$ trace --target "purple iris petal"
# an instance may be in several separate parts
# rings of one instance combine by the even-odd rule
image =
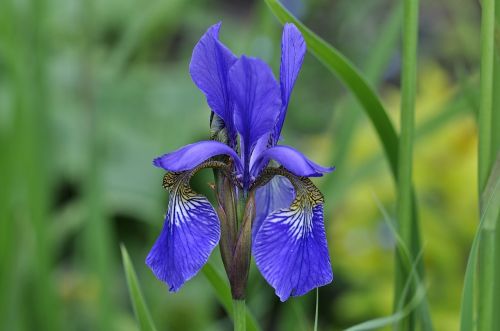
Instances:
[[[285,118],[291,94],[296,80],[302,65],[306,50],[306,45],[303,36],[293,23],[287,23],[284,27],[282,35],[280,75],[280,81],[282,104],[281,110],[277,122],[273,138],[275,143],[278,141]]]
[[[302,295],[315,288],[330,283],[333,277],[323,221],[323,205],[318,203],[315,207],[302,208],[292,205],[291,209],[281,209],[269,215],[265,220],[253,243],[253,251],[257,266],[266,280],[275,290],[281,301],[285,301],[291,296],[297,296]]]
[[[330,172],[334,170],[333,166],[328,168],[319,165],[306,158],[300,151],[288,146],[274,146],[262,152],[253,165],[251,173],[254,174],[262,167],[262,164],[267,164],[271,159],[277,161],[288,170],[297,176],[313,177],[322,176],[322,173]]]
[[[220,235],[219,221],[213,208],[205,197],[196,194],[188,188],[184,191],[175,189],[170,196],[168,211],[162,232],[147,257],[146,262],[158,279],[167,283],[170,287],[170,291],[176,292],[184,283],[195,275],[207,261],[210,254],[219,241]]]
[[[252,231],[252,238],[255,238],[264,220],[268,215],[276,210],[289,207],[295,196],[294,188],[288,179],[282,176],[275,176],[265,185],[257,189],[255,196],[255,200],[256,214],[253,222]]]
[[[235,112],[234,114],[235,126],[241,137],[242,162],[245,168],[243,182],[246,187],[249,182],[249,169],[250,155],[258,139],[267,133],[273,130],[279,111],[281,105],[279,87],[269,66],[261,60],[242,56],[233,66],[230,70],[229,75],[231,96],[235,103]]]
[[[250,161],[250,169],[251,169],[262,153],[264,151],[270,147],[272,143],[272,132],[269,132],[260,137],[257,141],[253,150],[251,154]],[[258,169],[254,169],[251,176],[255,177],[265,168],[267,164],[260,164],[260,168]]]
[[[187,145],[175,151],[156,158],[153,161],[153,165],[164,169],[168,171],[174,171],[176,172],[190,170],[194,168],[206,160],[214,156],[225,154],[231,156],[235,162],[237,168],[241,170],[241,164],[238,156],[235,151],[228,146],[222,143],[214,141],[203,141]]]
[[[221,23],[219,22],[208,29],[194,48],[189,68],[191,76],[198,88],[203,91],[206,96],[208,104],[215,113],[222,118],[228,131],[228,136],[230,137],[232,145],[235,145],[236,134],[233,122],[233,103],[231,102],[228,90],[228,76],[229,68],[236,62],[237,57],[217,39]]]

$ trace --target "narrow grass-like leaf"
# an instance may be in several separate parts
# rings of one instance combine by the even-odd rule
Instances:
[[[354,95],[363,108],[373,124],[383,146],[391,168],[395,176],[397,172],[398,148],[398,138],[394,128],[380,99],[355,66],[344,56],[332,46],[318,36],[304,25],[287,10],[276,0],[266,0],[266,2],[273,13],[281,23],[292,22],[297,26],[302,33],[307,43],[308,50],[342,81]]]
[[[422,331],[432,331],[433,327],[428,302],[426,301],[424,285],[418,269],[421,265],[421,260],[423,253],[423,249],[422,247],[415,257],[412,253],[407,245],[390,220],[387,213],[378,199],[376,199],[379,209],[383,212],[386,223],[388,225],[396,240],[396,246],[402,262],[402,268],[408,276],[403,287],[399,298],[395,298],[397,303],[395,313],[406,311],[408,311],[401,317],[404,318],[415,311],[418,315],[420,323],[420,327]],[[411,309],[407,310],[406,309],[413,306],[415,297],[419,296],[422,295],[424,296],[416,302],[417,305],[415,310]],[[414,295],[411,299],[407,300],[409,293]],[[397,331],[399,328],[398,324],[394,324]]]
[[[476,298],[475,289],[475,278],[477,272],[478,258],[478,251],[482,237],[485,228],[498,228],[500,208],[500,158],[499,158],[490,176],[487,187],[483,196],[483,207],[481,211],[481,216],[479,225],[470,250],[464,281],[461,305],[461,331],[468,331],[475,330],[476,323],[475,310],[475,302]]]
[[[407,304],[404,308],[398,310],[389,316],[378,318],[363,322],[354,326],[348,328],[344,331],[359,331],[378,330],[385,327],[389,326],[394,325],[399,322],[407,316],[419,306],[425,297],[425,292],[422,286],[417,287],[415,294]],[[411,282],[411,278],[417,276],[417,265],[418,261],[417,259],[413,266],[410,275],[410,277],[407,281],[408,288]]]
[[[482,6],[481,25],[481,77],[480,104],[478,116],[478,181],[480,210],[482,210],[483,200],[481,196],[486,186],[492,164],[492,135],[494,71],[494,66],[495,16],[495,6],[496,0],[483,0],[481,4]],[[479,278],[478,282],[479,286],[478,305],[478,319],[477,324],[479,330],[493,330],[494,316],[493,303],[494,305],[494,293],[491,287],[495,280],[495,229],[487,225],[492,222],[488,222],[482,227],[481,232],[478,253],[478,263],[481,269],[478,274]]]
[[[474,330],[474,324],[475,326],[474,317],[474,280],[475,270],[477,266],[477,248],[479,239],[479,231],[478,231],[473,241],[467,264],[461,301],[461,313],[460,317],[461,321],[461,331],[469,331]],[[482,226],[483,221],[480,222],[479,230]]]
[[[15,174],[15,158],[13,158],[17,146],[15,144],[15,130],[9,128],[9,124],[13,127],[13,121],[6,121],[0,131],[0,173],[2,176],[2,188],[0,192],[0,223],[0,294],[0,329],[4,327],[9,326],[14,329],[18,328],[17,319],[12,316],[14,311],[19,310],[19,302],[14,298],[22,296],[17,291],[21,282],[15,280],[20,278],[15,275],[15,262],[19,253],[15,246],[16,241],[20,241],[16,233],[15,222],[8,221],[13,214],[11,199],[14,189],[14,176],[6,176],[5,174]],[[0,5],[0,62],[3,62],[4,68],[3,72],[6,77],[12,81],[16,81],[17,68],[14,59],[18,50],[16,43],[20,40],[14,36],[13,29],[13,25],[15,20],[12,5],[9,1],[2,1]],[[15,107],[13,104],[8,111],[15,113]],[[12,98],[16,98],[13,94]]]
[[[401,252],[402,259],[405,267],[408,271],[408,277],[405,282],[401,296],[397,301],[397,308],[395,312],[389,316],[378,318],[364,322],[346,329],[345,331],[360,331],[375,330],[392,325],[394,325],[399,322],[407,316],[419,306],[425,298],[425,290],[418,275],[418,265],[422,255],[422,250],[412,262],[410,252],[404,241],[397,231],[387,212],[375,194],[373,195],[379,209],[384,216],[384,220],[389,229],[396,240],[396,245]],[[410,300],[403,306],[405,302],[404,298],[405,298],[412,287],[416,290]]]
[[[474,78],[455,91],[449,101],[442,107],[433,112],[435,115],[423,122],[416,130],[415,138],[417,143],[431,134],[435,132],[461,115],[468,113],[473,113],[474,109],[469,100],[476,97],[478,90],[475,86],[477,82],[477,77]],[[371,158],[364,162],[357,168],[351,169],[343,176],[327,176],[324,181],[320,182],[320,188],[324,195],[329,197],[333,206],[326,211],[326,219],[330,218],[328,212],[335,209],[335,205],[342,201],[341,196],[350,186],[363,181],[373,174],[374,169],[380,169],[383,165],[383,155],[377,154]],[[335,177],[335,185],[328,185],[330,177]],[[343,170],[338,168],[339,173]]]
[[[495,22],[495,0],[482,0],[481,31],[481,82],[480,103],[478,119],[478,178],[479,192],[482,192],[486,184],[488,177],[492,159],[491,151],[492,123],[493,93],[494,54]]]
[[[493,91],[500,91],[500,4],[497,0],[495,4],[495,27],[494,33],[495,37],[494,46],[494,61],[493,84]],[[492,158],[495,158],[499,150],[500,152],[500,93],[496,92],[498,93],[493,93],[492,125],[492,133],[491,152]]]
[[[397,207],[398,231],[407,247],[413,247],[418,240],[418,235],[415,231],[417,221],[413,214],[412,202],[414,198],[412,190],[412,174],[415,106],[416,98],[417,72],[418,17],[419,0],[404,0],[403,33],[402,39],[403,43],[402,57],[401,88],[401,106],[399,148],[398,156]],[[397,310],[397,301],[402,295],[405,281],[408,277],[408,271],[403,265],[399,248],[396,255],[394,303]],[[416,316],[412,311],[408,317],[402,320],[402,330],[415,330]],[[410,298],[406,298],[406,304]]]
[[[156,331],[152,318],[145,301],[142,292],[131,260],[127,251],[126,247],[122,244],[121,246],[122,260],[125,273],[130,296],[132,303],[135,315],[139,325],[141,331]]]
[[[329,191],[338,186],[332,184],[348,172],[346,167],[343,166],[347,160],[347,155],[351,147],[353,141],[352,137],[356,132],[355,128],[362,111],[360,106],[352,95],[349,95],[336,104],[336,108],[343,112],[341,118],[342,125],[337,127],[333,121],[338,119],[336,116],[332,116],[332,121],[329,132],[332,132],[331,139],[342,143],[338,144],[328,163],[336,166],[336,176],[326,176],[320,184],[321,191],[327,196],[329,196]],[[402,18],[401,12],[402,8],[402,2],[399,2],[393,9],[380,31],[371,51],[371,55],[366,61],[365,70],[367,79],[373,86],[377,86],[381,79],[382,75],[395,51],[396,44],[399,39],[400,26]]]
[[[500,2],[497,0],[495,3],[495,29],[494,33],[495,37],[494,46],[494,61],[493,84],[493,90],[498,92],[493,94],[492,122],[492,127],[491,131],[492,135],[491,140],[491,157],[494,158],[500,154],[500,93],[498,93],[500,90]],[[500,282],[496,281],[494,285],[493,292],[494,301],[493,304],[493,311],[500,311]],[[495,244],[494,253],[497,262],[500,258],[500,226],[498,225],[499,219],[497,222],[495,237]],[[494,314],[493,328],[496,330],[500,329],[500,314]],[[500,279],[500,262],[495,263],[494,279]]]
[[[300,29],[306,41],[309,51],[314,55],[330,70],[339,77],[342,81],[356,97],[370,119],[380,139],[393,174],[398,183],[402,168],[406,171],[411,170],[408,164],[412,160],[408,158],[408,151],[400,158],[398,152],[402,150],[401,146],[409,147],[407,142],[400,144],[395,130],[380,99],[352,63],[333,47],[316,35],[299,21],[276,0],[266,0],[268,6],[281,23],[292,22]],[[419,228],[415,202],[415,196],[411,183],[411,177],[406,174],[403,178],[403,183],[397,185],[404,189],[403,210],[410,215],[405,235],[413,256],[420,250]],[[409,78],[402,77],[406,81],[407,91],[414,91],[403,99],[403,103],[410,105],[414,102],[414,97],[416,82],[409,86],[408,82],[415,81],[409,69],[413,70],[413,76],[416,76],[416,28],[418,24],[418,3],[409,1],[407,11],[410,18],[409,25],[409,31],[412,35],[409,41],[406,53],[411,53],[407,70],[410,75],[405,75]],[[426,308],[422,311],[425,327],[430,329],[430,317]],[[423,272],[423,266],[419,265],[419,272]],[[405,136],[412,137],[412,131]],[[399,161],[403,161],[403,165],[398,165]],[[397,267],[398,272],[404,269]]]
[[[233,306],[230,288],[225,280],[213,266],[209,262],[202,268],[202,272],[212,286],[216,294],[217,298],[224,308],[227,314],[231,317],[233,316]],[[257,331],[261,330],[255,318],[248,308],[246,310],[246,326],[247,330],[252,331]]]
[[[481,221],[484,217],[484,223],[480,230],[479,245],[478,249],[480,269],[478,273],[479,277],[479,291],[478,329],[483,330],[485,326],[488,329],[495,329],[495,313],[498,307],[493,306],[495,302],[494,289],[491,285],[495,286],[496,281],[495,277],[495,268],[498,261],[498,256],[496,256],[495,244],[497,240],[497,231],[500,215],[500,196],[497,191],[500,183],[500,154],[499,154],[480,200],[481,210]],[[480,282],[485,281],[489,281],[489,286],[485,286]]]

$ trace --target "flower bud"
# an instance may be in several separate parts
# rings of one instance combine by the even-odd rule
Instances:
[[[246,287],[249,273],[251,254],[251,237],[252,223],[255,216],[255,201],[253,191],[247,199],[238,234],[236,245],[234,251],[233,257],[228,275],[230,283],[233,299],[241,300],[245,298]]]
[[[221,256],[227,274],[229,274],[231,261],[232,261],[234,248],[236,244],[237,232],[237,224],[236,189],[231,181],[225,175],[214,169],[214,173],[216,181],[216,192],[218,203],[217,212],[219,217],[221,230],[220,246]]]

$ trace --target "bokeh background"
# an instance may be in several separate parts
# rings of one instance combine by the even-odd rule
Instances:
[[[158,330],[231,330],[231,324],[205,276],[199,274],[174,295],[145,266],[144,259],[161,228],[168,196],[161,186],[163,172],[151,165],[152,158],[188,143],[208,138],[209,109],[202,94],[189,79],[188,66],[193,46],[210,25],[222,20],[221,40],[236,53],[264,58],[278,74],[281,27],[263,1],[137,0],[1,0],[0,7],[0,330],[138,330],[128,295],[120,253],[120,242],[127,246]],[[458,330],[460,298],[468,252],[477,225],[476,136],[479,48],[479,6],[478,1],[422,0],[420,13],[418,86],[414,175],[421,223],[427,294],[436,331]],[[393,291],[394,239],[383,214],[394,215],[396,190],[379,142],[366,116],[335,76],[311,55],[307,54],[292,97],[284,129],[284,140],[319,163],[336,165],[337,171],[315,181],[326,197],[325,218],[335,281],[319,290],[319,329],[338,330],[366,320],[391,314]],[[380,94],[397,127],[400,97],[400,15],[396,15],[399,1],[379,0],[288,0],[283,3],[310,28],[331,43],[359,67]],[[316,298],[315,292],[281,303],[253,266],[248,287],[248,305],[264,330],[312,330]],[[214,199],[207,184],[213,180],[210,171],[203,171],[192,180],[196,190]],[[211,263],[222,271],[218,249],[211,255]]]

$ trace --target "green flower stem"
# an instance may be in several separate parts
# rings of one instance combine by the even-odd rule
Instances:
[[[492,125],[491,132],[492,136],[491,149],[492,169],[498,165],[498,151],[500,151],[500,93],[493,93]],[[500,91],[500,0],[495,0],[495,7],[494,40],[494,62],[493,85],[493,91]],[[495,256],[498,260],[500,256],[500,213],[499,213],[496,220],[495,241]],[[494,293],[493,311],[497,311],[500,307],[500,282],[495,282]],[[500,314],[494,314],[494,323],[493,327],[497,329],[500,328]],[[494,279],[500,279],[500,263],[495,263],[495,271]],[[493,175],[494,169],[491,170],[490,178],[493,179],[494,173]],[[492,160],[496,157],[496,161]]]
[[[403,27],[403,42],[401,104],[401,115],[400,122],[401,128],[398,154],[397,189],[397,216],[401,238],[408,247],[414,246],[416,233],[414,233],[416,218],[413,217],[412,204],[412,172],[415,104],[416,94],[417,72],[418,11],[419,0],[404,0]],[[395,309],[403,291],[405,282],[409,275],[409,270],[405,269],[401,260],[401,252],[398,251],[396,271]],[[415,315],[413,311],[407,318],[403,319],[401,325],[403,330],[415,330]],[[404,305],[410,300],[412,291],[410,291],[408,297],[404,299]]]
[[[234,331],[245,331],[246,329],[246,311],[245,300],[239,300],[233,299],[233,315]]]
[[[491,166],[491,133],[492,119],[493,97],[494,49],[494,33],[495,11],[495,0],[482,0],[481,43],[481,57],[480,104],[478,120],[479,129],[478,134],[479,143],[478,148],[478,175],[479,195],[484,189],[488,178],[489,170]]]
[[[495,0],[482,0],[482,7],[481,34],[481,59],[480,104],[478,118],[478,185],[481,215],[484,212],[485,202],[481,199],[485,190],[492,164],[492,147],[493,105],[494,65],[495,17]],[[486,222],[484,227],[480,231],[479,253],[478,260],[479,265],[478,282],[479,286],[478,305],[478,320],[477,322],[478,330],[494,330],[494,291],[492,287],[494,283],[495,269],[495,246],[495,222]]]

